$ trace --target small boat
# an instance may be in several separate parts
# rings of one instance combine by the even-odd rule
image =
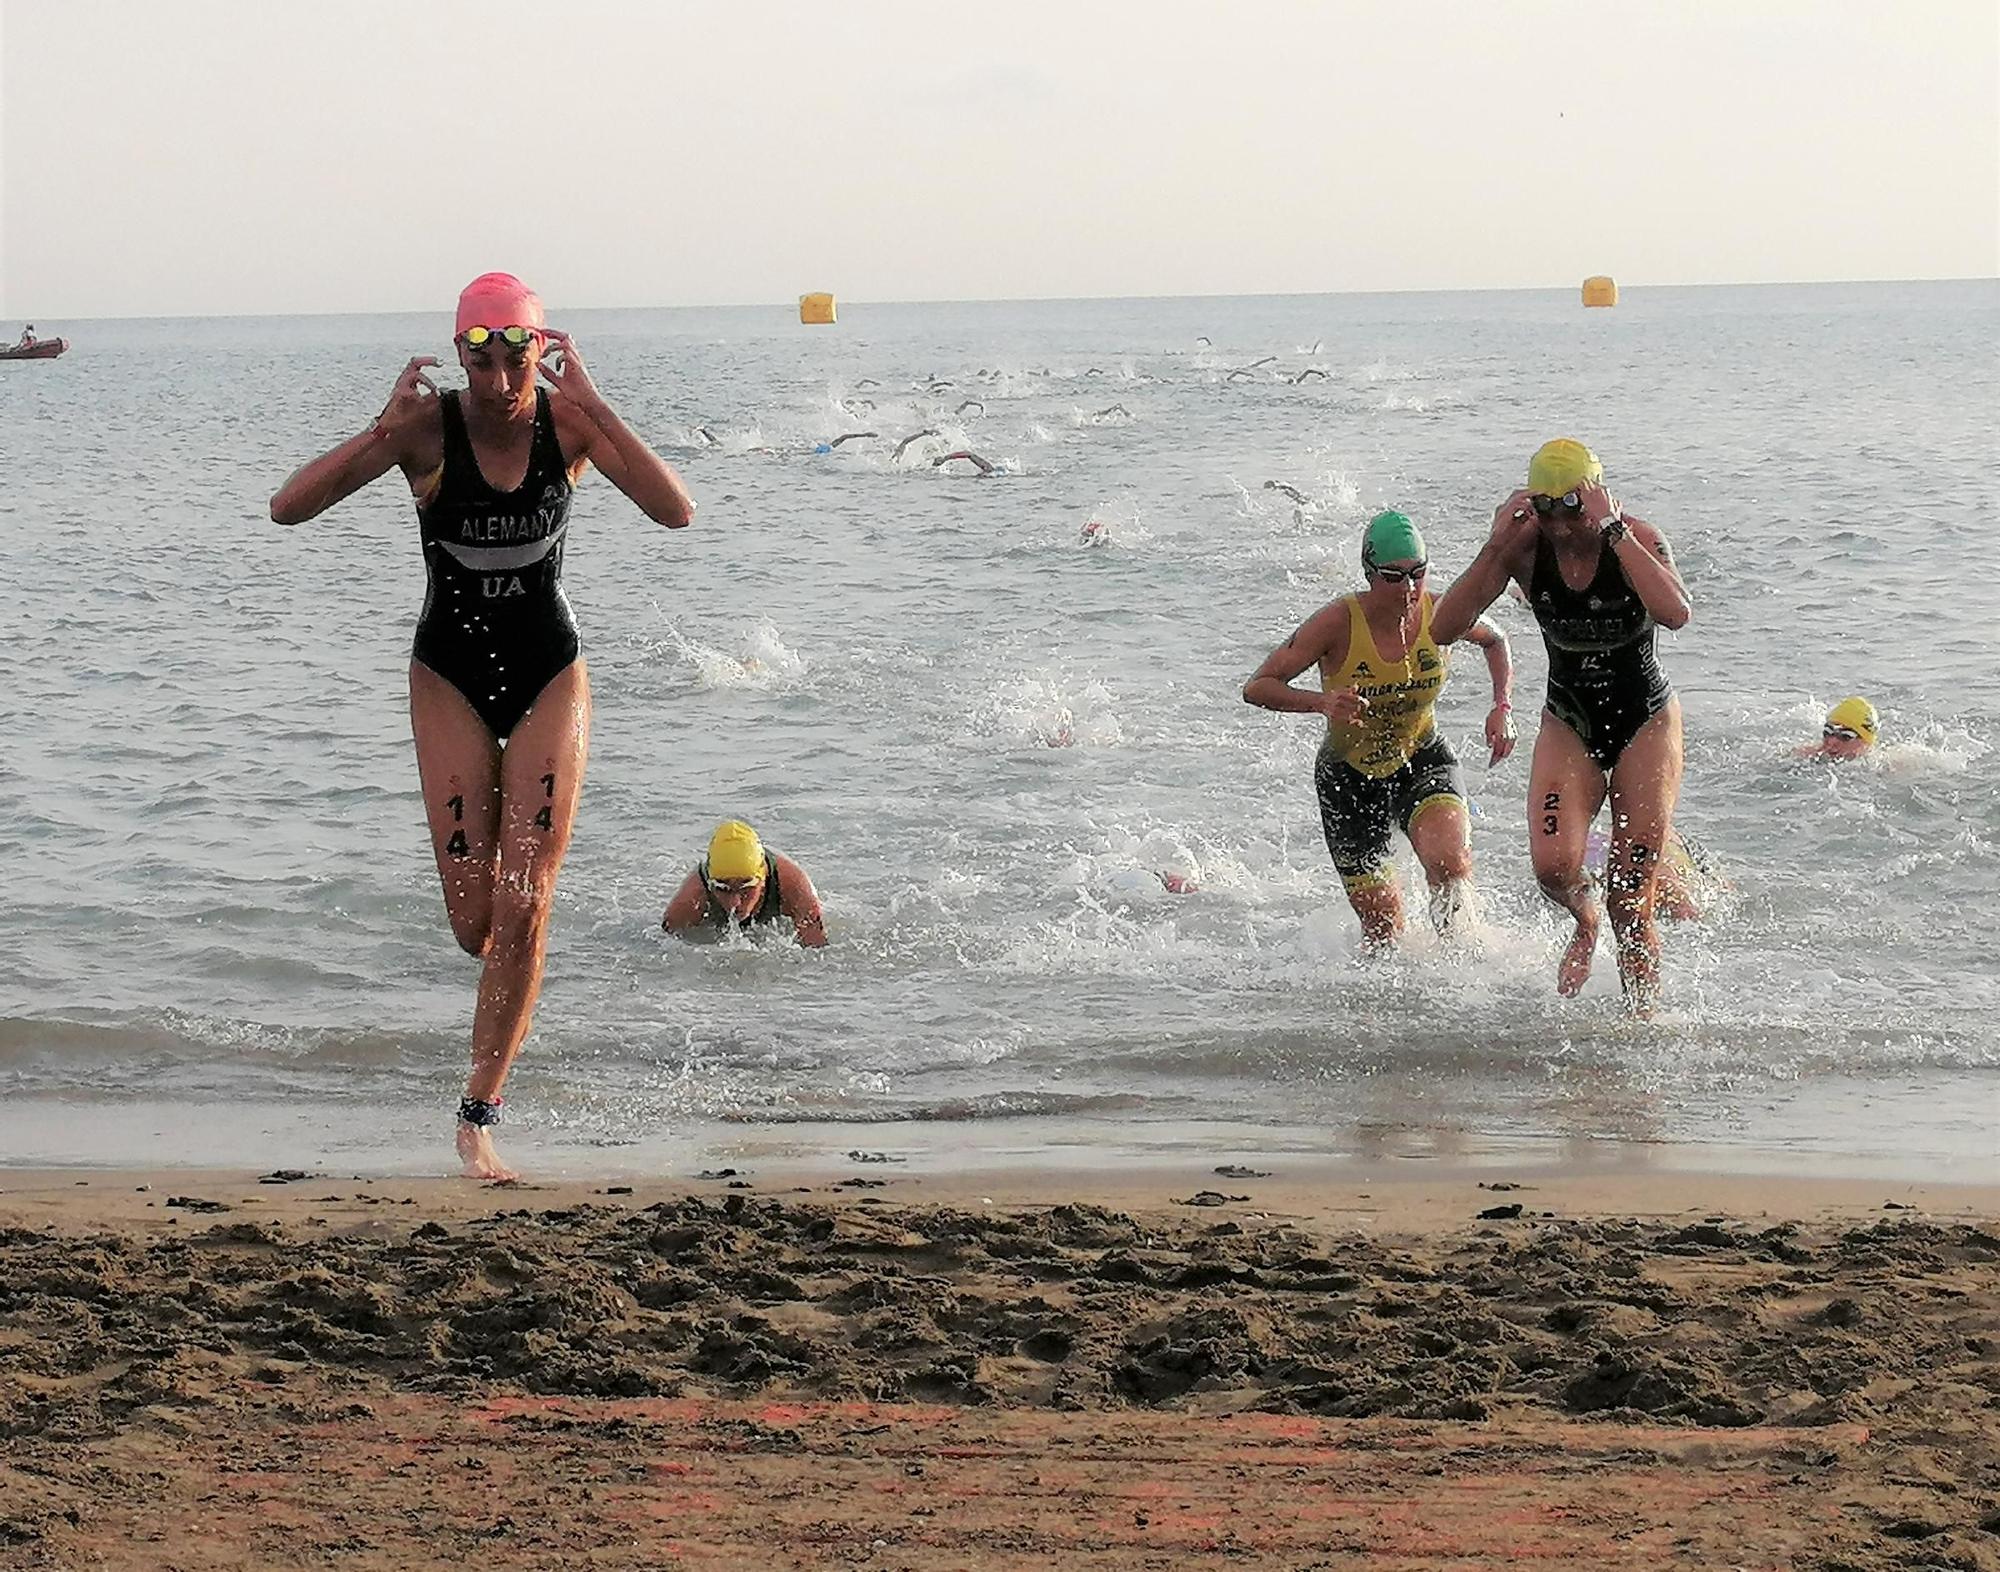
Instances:
[[[54,359],[64,353],[69,347],[66,338],[40,339],[28,347],[14,346],[0,347],[0,360]]]

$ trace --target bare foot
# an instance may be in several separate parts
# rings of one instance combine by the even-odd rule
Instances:
[[[487,1181],[515,1181],[521,1176],[502,1161],[495,1148],[490,1127],[474,1126],[461,1121],[457,1126],[456,1145],[464,1176]]]
[[[1558,990],[1563,997],[1574,997],[1581,991],[1590,974],[1598,935],[1598,921],[1579,918],[1572,939],[1566,948],[1558,969]]]

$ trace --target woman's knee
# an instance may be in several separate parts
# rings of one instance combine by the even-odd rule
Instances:
[[[545,938],[553,906],[553,891],[530,884],[526,887],[509,887],[496,891],[491,922],[491,943],[494,948],[517,953],[538,947]]]
[[[481,868],[454,863],[442,869],[444,894],[448,918],[456,941],[463,950],[476,957],[483,955],[489,943],[493,913],[493,895],[490,866]]]
[[[1433,886],[1471,878],[1472,862],[1469,848],[1461,843],[1434,849],[1431,856],[1424,860],[1427,882]]]
[[[1536,861],[1534,870],[1539,888],[1545,897],[1562,906],[1571,907],[1589,895],[1590,879],[1580,864]]]

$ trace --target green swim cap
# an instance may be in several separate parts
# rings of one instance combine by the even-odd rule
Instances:
[[[1363,566],[1372,568],[1379,563],[1428,560],[1423,538],[1410,519],[1401,512],[1389,510],[1377,514],[1369,523],[1364,533],[1362,544]]]

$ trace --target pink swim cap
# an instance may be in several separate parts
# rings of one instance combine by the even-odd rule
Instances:
[[[480,276],[467,285],[459,297],[454,338],[475,325],[497,329],[512,326],[540,328],[546,324],[540,299],[517,276],[502,272],[489,272]]]

